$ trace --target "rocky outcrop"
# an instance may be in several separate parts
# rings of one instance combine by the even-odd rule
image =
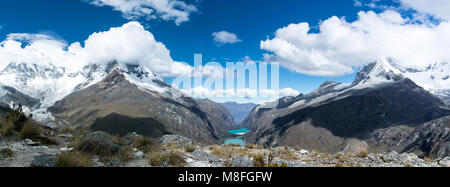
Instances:
[[[401,152],[410,152],[415,153],[424,157],[442,158],[450,156],[450,116],[446,116],[438,119],[433,120],[417,127],[413,129],[404,128],[393,128],[383,129],[374,133],[373,137],[371,141],[375,144],[376,141],[378,145],[383,145],[387,147],[393,147],[394,150],[398,150]]]
[[[56,157],[55,155],[47,154],[43,154],[41,155],[35,156],[32,162],[31,167],[56,167]]]

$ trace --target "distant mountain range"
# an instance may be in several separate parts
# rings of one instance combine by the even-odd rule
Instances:
[[[251,103],[244,103],[242,104],[234,102],[228,102],[224,103],[219,103],[223,106],[228,109],[233,118],[236,125],[240,125],[245,119],[253,109],[253,108],[257,106],[257,104]]]
[[[364,67],[357,75],[353,83],[348,84],[333,82],[326,82],[309,94],[282,98],[278,101],[257,106],[242,124],[253,132],[247,141],[268,146],[288,145],[293,147],[297,146],[327,152],[338,152],[350,147],[361,146],[370,151],[384,151],[388,150],[405,151],[417,151],[434,156],[441,156],[450,154],[450,133],[433,131],[425,136],[414,137],[419,143],[415,143],[411,141],[402,141],[403,136],[415,131],[420,131],[427,128],[435,123],[426,123],[432,120],[450,115],[450,107],[443,102],[438,96],[432,94],[415,83],[408,76],[418,79],[424,76],[414,76],[413,70],[403,71],[399,70],[391,60],[381,60]],[[436,94],[446,89],[447,84],[441,83],[442,87],[431,91],[440,90]],[[449,81],[439,74],[439,82]],[[421,74],[431,73],[433,71],[415,71]],[[429,141],[428,137],[440,137]],[[447,68],[443,73],[449,73]],[[449,118],[442,118],[445,122]],[[444,133],[442,138],[439,133]],[[429,147],[434,147],[431,152]],[[402,137],[396,137],[401,133]],[[422,85],[427,83],[423,80]]]

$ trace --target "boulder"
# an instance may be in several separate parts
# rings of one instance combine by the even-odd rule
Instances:
[[[447,157],[439,161],[439,165],[443,166],[444,167],[450,167],[450,157]]]
[[[165,135],[161,137],[161,141],[163,145],[167,145],[169,143],[176,143],[180,146],[182,147],[186,147],[192,144],[194,142],[190,139],[182,136],[174,135]]]
[[[35,156],[32,162],[31,167],[56,167],[56,157],[55,155],[47,154],[43,154],[41,155]]]
[[[253,159],[253,158],[246,156],[239,156],[241,157],[236,157],[232,158],[230,163],[232,167],[252,167],[254,166]]]
[[[108,134],[104,132],[100,131],[96,131],[98,132],[93,132],[89,134],[85,135],[84,140],[81,144],[80,146],[80,150],[87,153],[102,154],[114,154],[121,150],[121,146],[113,142],[108,138]]]

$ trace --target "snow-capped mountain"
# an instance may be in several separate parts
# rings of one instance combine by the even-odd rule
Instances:
[[[129,64],[114,62],[108,64],[102,65],[93,64],[86,66],[81,70],[75,71],[70,71],[62,67],[58,67],[52,64],[43,65],[19,63],[11,62],[5,69],[0,71],[0,101],[11,105],[23,101],[24,96],[29,100],[36,100],[39,102],[31,103],[33,102],[24,103],[27,111],[33,113],[34,119],[44,122],[53,121],[52,115],[46,111],[47,109],[63,98],[72,93],[88,87],[100,81],[104,78],[114,69],[116,69],[125,75],[130,82],[146,89],[162,93],[168,96],[180,96],[179,92],[164,84],[163,79],[147,68],[139,65]],[[11,95],[16,95],[18,94],[24,95],[19,99],[12,99]]]
[[[393,59],[389,58],[385,60],[385,64],[389,64],[393,70],[402,75],[410,79],[423,88],[432,93],[439,96],[443,96],[450,97],[450,64],[448,61],[444,61],[433,63],[424,68],[418,68],[404,67],[395,62]]]
[[[388,145],[393,142],[397,144],[400,137],[390,132],[397,131],[401,134],[407,134],[413,129],[420,129],[423,123],[446,116],[450,115],[450,108],[440,99],[419,85],[409,77],[413,78],[417,81],[425,80],[423,75],[430,74],[441,78],[441,91],[446,85],[441,74],[448,73],[448,69],[441,72],[440,68],[445,67],[445,63],[423,71],[401,68],[390,60],[386,59],[369,64],[361,69],[352,83],[325,82],[317,89],[307,94],[301,94],[295,97],[286,97],[274,102],[258,106],[253,110],[242,124],[253,132],[246,141],[267,146],[297,146],[329,152],[336,152],[341,151],[348,146],[352,146],[351,139],[358,139],[368,146],[369,151],[385,151],[389,150],[402,151],[407,147],[425,152],[429,155],[436,156],[413,143],[408,143],[396,145]],[[437,150],[443,151],[448,150],[445,146]],[[436,141],[432,140],[427,145],[431,145]],[[426,136],[416,138],[426,140]],[[392,137],[392,139],[380,138],[381,137]]]

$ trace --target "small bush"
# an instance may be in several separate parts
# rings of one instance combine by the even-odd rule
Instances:
[[[4,148],[6,149],[1,149],[0,152],[1,157],[4,158],[10,158],[14,156],[14,152],[10,149],[8,148]]]
[[[187,146],[185,149],[186,152],[191,153],[195,151],[196,149],[194,146],[190,145],[191,146]]]
[[[168,166],[180,167],[183,167],[186,163],[186,162],[183,157],[180,153],[172,152],[168,153],[155,153],[150,156],[149,160],[151,165],[154,166],[164,166],[167,162]]]
[[[281,167],[288,167],[287,163],[283,162],[281,165]]]
[[[93,165],[93,163],[89,155],[78,152],[63,152],[59,154],[58,153],[56,160],[56,166],[59,167],[92,167]]]
[[[0,120],[0,133],[4,136],[11,136],[13,134],[14,130],[14,124],[10,122],[4,121],[6,122],[1,122]]]
[[[368,156],[368,152],[365,150],[361,150],[360,153],[359,153],[355,156],[362,158],[367,158]]]
[[[134,159],[134,155],[133,148],[130,146],[124,146],[124,148],[123,146],[119,152],[118,152],[116,156],[120,161],[124,162],[128,162]]]
[[[264,156],[260,155],[258,155],[254,157],[254,167],[265,167],[266,165],[264,160]]]
[[[247,144],[246,143],[245,148],[250,149],[261,149],[264,147],[260,145],[251,144]]]
[[[425,157],[424,160],[427,162],[433,162],[433,159],[429,157]]]
[[[41,126],[38,124],[32,121],[26,121],[24,125],[20,132],[19,136],[21,139],[25,139],[29,138],[30,139],[40,137],[41,134],[43,130]]]
[[[84,153],[94,154],[99,156],[106,157],[111,156],[113,152],[112,148],[109,145],[100,143],[95,141],[90,141],[83,139],[82,138],[79,142],[79,143],[76,147],[75,145],[75,149],[80,151]]]
[[[158,149],[158,145],[157,144],[152,138],[146,137],[136,137],[135,139],[134,137],[133,143],[134,147],[138,149],[143,151],[145,153],[153,152],[157,150]]]
[[[57,129],[57,134],[60,134],[58,135],[63,134],[69,133],[73,131],[73,129],[67,126],[63,126],[65,127],[61,127]]]

